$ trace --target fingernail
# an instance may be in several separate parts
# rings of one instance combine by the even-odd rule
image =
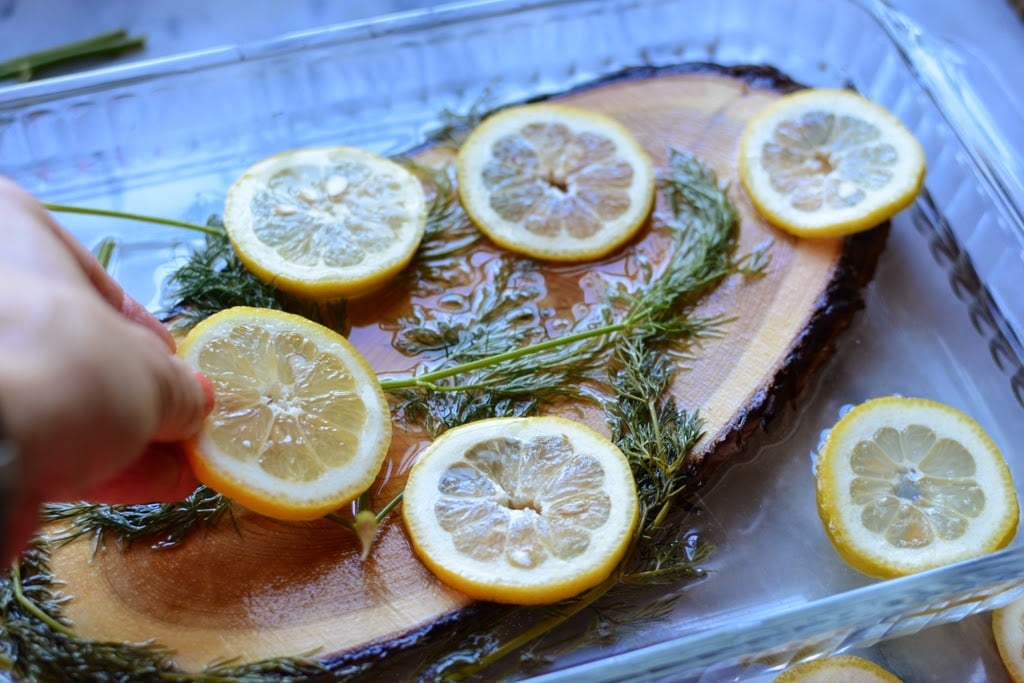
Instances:
[[[214,387],[210,379],[198,371],[192,371],[202,388],[204,395],[205,402],[204,407],[204,413],[209,414],[215,406],[216,397]]]

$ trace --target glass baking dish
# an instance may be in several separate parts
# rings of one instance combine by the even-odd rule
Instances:
[[[252,162],[282,149],[326,143],[354,144],[392,155],[421,145],[446,112],[468,113],[486,93],[488,107],[564,91],[630,67],[710,61],[722,64],[771,64],[808,86],[852,86],[894,111],[919,137],[928,155],[929,173],[920,200],[897,217],[875,279],[865,292],[867,306],[839,341],[836,353],[777,426],[703,494],[695,524],[715,545],[706,577],[684,587],[674,607],[654,622],[631,622],[608,638],[578,644],[543,665],[543,649],[533,653],[531,668],[503,674],[553,680],[733,680],[758,677],[805,658],[872,645],[990,610],[1024,592],[1024,549],[1019,541],[993,555],[906,578],[875,582],[846,567],[830,547],[815,513],[812,458],[821,433],[834,422],[843,406],[884,394],[922,395],[945,401],[975,416],[1003,449],[1017,482],[1024,486],[1024,466],[1013,447],[1024,440],[1024,358],[1019,340],[1024,327],[1021,196],[1022,174],[984,112],[970,106],[971,85],[940,65],[944,50],[888,6],[872,0],[502,0],[442,7],[281,37],[275,40],[189,54],[0,90],[0,170],[47,200],[202,222],[221,209],[226,188]],[[113,236],[118,243],[110,269],[135,297],[159,310],[166,276],[194,242],[177,230],[63,215],[63,222],[92,247]],[[920,662],[893,656],[908,679]]]

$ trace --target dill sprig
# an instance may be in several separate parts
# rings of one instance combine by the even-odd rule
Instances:
[[[505,106],[496,106],[492,94],[485,90],[469,108],[466,112],[462,113],[446,110],[439,115],[439,126],[428,137],[429,142],[439,145],[445,145],[455,148],[459,147],[474,128],[487,117],[500,111]]]
[[[84,537],[92,537],[98,548],[110,535],[118,542],[127,545],[144,538],[155,548],[168,548],[179,544],[196,529],[214,527],[226,515],[230,516],[232,502],[206,486],[200,486],[191,494],[179,502],[130,505],[115,505],[84,503],[49,504],[43,507],[43,518],[48,521],[68,521],[68,526],[58,535],[50,537],[51,542],[62,545]]]
[[[404,272],[404,278],[413,293],[423,296],[447,290],[453,287],[469,284],[473,278],[471,268],[465,253],[482,239],[482,235],[462,208],[455,188],[454,169],[451,165],[436,168],[425,166],[407,158],[396,159],[420,179],[428,196],[428,209],[424,236],[411,263]]]
[[[516,608],[518,615],[525,612],[538,618],[525,620],[526,627],[510,633],[508,625],[523,622],[516,615],[502,614],[497,622],[462,637],[461,642],[450,644],[450,650],[421,670],[417,680],[463,681],[494,665],[515,652],[543,638],[593,606],[618,587],[628,584],[648,585],[680,582],[703,575],[697,565],[711,549],[694,541],[687,531],[665,525],[673,507],[684,495],[693,480],[689,457],[701,434],[701,421],[694,415],[679,408],[669,391],[678,366],[666,350],[657,351],[656,339],[636,336],[626,339],[616,350],[616,367],[607,378],[615,396],[604,405],[613,438],[631,465],[640,503],[640,520],[621,563],[605,580],[572,599],[542,609]]]
[[[460,363],[489,356],[536,341],[541,334],[542,314],[535,301],[543,291],[543,282],[535,262],[508,257],[496,259],[485,266],[479,284],[467,293],[452,292],[439,297],[437,309],[414,304],[411,314],[396,323],[393,346],[409,357],[427,358],[440,355],[448,362]]]
[[[57,589],[57,584],[49,569],[50,560],[48,546],[38,544],[22,555],[21,560],[7,572],[0,573],[0,673],[7,673],[17,680],[32,682],[59,681],[102,681],[116,683],[330,683],[353,680],[370,669],[371,663],[331,666],[309,656],[271,658],[244,664],[229,662],[215,663],[201,672],[189,673],[176,669],[171,660],[172,652],[152,642],[124,643],[96,641],[78,637],[61,615],[61,608],[66,599]]]
[[[650,340],[634,337],[625,341],[617,350],[618,369],[610,379],[617,399],[606,408],[611,435],[631,465],[640,505],[640,522],[620,577],[621,581],[634,584],[674,583],[699,574],[694,563],[706,554],[708,548],[695,548],[675,527],[666,524],[675,505],[693,482],[695,473],[690,457],[694,446],[702,436],[703,422],[696,413],[680,409],[670,393],[671,382],[676,372],[676,364],[670,354],[655,352]]]
[[[38,545],[25,553],[9,573],[0,574],[0,650],[3,654],[4,668],[19,680],[35,681],[76,680],[142,681],[160,680],[161,675],[171,671],[167,651],[151,643],[125,644],[95,642],[79,638],[70,629],[60,614],[64,598],[56,591],[54,579],[49,570],[49,553],[43,546]]]
[[[279,309],[281,305],[277,290],[252,274],[238,258],[219,219],[213,216],[207,224],[220,229],[206,235],[204,246],[192,252],[186,262],[169,277],[168,284],[168,293],[173,302],[167,313],[168,317],[181,319],[186,326],[190,326],[217,312],[238,305]]]
[[[637,282],[627,285],[620,281],[607,287],[603,302],[597,302],[583,318],[571,323],[569,333],[550,339],[535,303],[533,309],[517,298],[512,310],[523,317],[516,322],[514,335],[501,334],[502,314],[497,295],[513,296],[497,271],[493,286],[482,285],[476,307],[456,306],[454,311],[433,311],[429,321],[423,316],[406,319],[398,339],[428,341],[435,350],[444,350],[444,359],[433,368],[407,378],[386,379],[381,382],[386,391],[407,393],[416,389],[436,394],[454,391],[484,391],[497,401],[525,395],[548,401],[568,397],[579,397],[598,372],[606,368],[621,339],[636,336],[651,339],[680,355],[694,342],[716,333],[725,320],[717,316],[695,316],[694,309],[706,292],[731,274],[757,275],[765,271],[767,246],[742,257],[735,255],[738,221],[736,212],[712,170],[691,155],[671,149],[668,171],[658,182],[669,214],[659,222],[674,241],[669,259],[657,268],[636,255],[642,266]],[[543,289],[521,290],[523,298],[538,297]],[[429,394],[420,399],[421,406],[430,406]],[[417,350],[427,350],[427,344],[421,343]]]

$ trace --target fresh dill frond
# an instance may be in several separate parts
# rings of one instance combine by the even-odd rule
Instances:
[[[458,148],[473,129],[487,117],[499,111],[502,107],[495,107],[493,95],[486,89],[473,103],[465,113],[458,113],[448,109],[444,110],[439,116],[440,126],[427,137],[429,142]]]
[[[100,547],[108,536],[120,543],[127,545],[137,540],[147,539],[153,548],[167,548],[180,544],[193,530],[216,526],[226,514],[230,516],[232,501],[205,486],[200,486],[191,494],[179,502],[130,505],[115,505],[84,503],[50,504],[43,507],[43,519],[49,521],[65,521],[70,523],[63,533],[50,539],[54,544],[65,544],[83,537],[93,537],[95,544]]]
[[[311,657],[276,657],[243,664],[224,663],[208,666],[202,673],[194,678],[195,683],[344,683],[357,680],[366,680],[362,677],[373,667],[373,663],[348,664],[337,667],[331,666]]]
[[[79,680],[127,681],[160,681],[162,675],[170,672],[169,652],[153,643],[125,644],[93,641],[77,637],[60,615],[64,597],[56,590],[54,578],[49,569],[49,552],[44,546],[37,545],[23,554],[20,562],[9,571],[0,575],[0,651],[6,661],[5,669],[17,680],[34,681]]]
[[[186,263],[173,273],[168,280],[168,297],[173,302],[166,314],[167,319],[182,319],[187,328],[217,312],[235,306],[247,306],[280,309],[281,305],[277,290],[259,279],[248,270],[238,258],[219,219],[211,218],[208,224],[222,227],[218,233],[206,235],[204,246],[191,253]]]
[[[709,290],[730,275],[759,275],[767,265],[764,257],[735,256],[739,217],[713,171],[693,156],[670,149],[668,172],[658,180],[668,215],[660,219],[658,228],[667,231],[673,241],[669,257],[664,264],[650,265],[639,252],[635,259],[644,265],[635,281],[627,285],[618,279],[607,285],[602,298],[577,320],[561,322],[568,331],[557,339],[549,336],[554,320],[541,318],[540,297],[547,292],[540,278],[534,286],[512,285],[508,272],[498,267],[471,295],[450,297],[452,310],[415,308],[413,315],[399,321],[395,336],[399,348],[413,356],[433,351],[444,356],[433,368],[405,381],[389,379],[383,383],[387,391],[407,390],[413,387],[436,394],[459,390],[487,390],[489,396],[499,401],[518,395],[532,395],[548,401],[583,396],[613,360],[613,354],[622,339],[639,335],[673,351],[677,360],[698,340],[717,333],[727,320],[719,317],[695,315],[695,308]],[[511,327],[506,319],[510,310],[520,316]]]
[[[22,555],[19,562],[6,572],[0,573],[0,673],[8,673],[16,680],[29,682],[66,681],[99,681],[119,683],[333,683],[354,680],[371,668],[372,663],[330,665],[307,656],[278,657],[241,664],[221,662],[210,665],[202,672],[186,673],[173,666],[171,651],[151,642],[125,643],[92,640],[78,636],[61,613],[66,597],[59,592],[56,581],[50,572],[49,545],[37,544]]]
[[[105,238],[99,243],[94,252],[97,260],[105,271],[109,267],[118,242],[112,238]]]
[[[446,392],[437,392],[427,395],[422,392],[408,390],[397,392],[400,402],[395,414],[400,419],[417,425],[433,438],[454,427],[478,420],[499,417],[522,417],[535,414],[539,403],[537,397],[524,392],[491,392],[484,389]]]
[[[617,369],[609,379],[616,398],[605,407],[612,437],[632,465],[641,509],[641,523],[656,524],[662,517],[660,509],[679,494],[686,483],[688,455],[702,434],[702,422],[695,414],[679,409],[669,392],[671,381],[676,371],[676,365],[668,355],[655,353],[643,338],[633,337],[623,341],[616,353]]]
[[[422,296],[434,294],[459,286],[469,285],[473,278],[473,272],[466,256],[467,252],[482,239],[482,234],[471,221],[459,202],[454,180],[454,167],[449,165],[438,168],[425,166],[408,159],[396,159],[421,180],[428,197],[428,208],[424,236],[411,263],[404,272],[404,278],[413,293]]]
[[[739,228],[738,214],[727,193],[728,187],[720,186],[713,170],[692,155],[671,148],[666,172],[661,173],[657,183],[669,215],[661,217],[663,227],[672,236],[672,249],[660,275],[625,293],[620,288],[609,295],[628,306],[626,320],[636,332],[648,338],[661,340],[670,344],[677,340],[688,340],[721,324],[724,320],[716,318],[694,318],[693,309],[707,293],[729,275],[758,276],[767,268],[766,248],[759,249],[756,256],[736,256],[735,251]]]
[[[454,291],[439,297],[436,309],[415,305],[410,315],[397,320],[393,346],[406,355],[412,357],[442,356],[447,362],[458,363],[489,356],[536,341],[543,335],[541,311],[535,302],[543,291],[543,279],[539,276],[537,265],[531,261],[509,257],[496,259],[485,266],[478,285],[466,293]]]
[[[675,526],[666,524],[674,507],[694,481],[694,468],[689,457],[703,433],[703,421],[694,413],[680,409],[669,391],[677,366],[669,354],[657,352],[641,338],[633,337],[621,345],[617,354],[620,367],[610,379],[616,398],[606,409],[611,435],[631,465],[640,504],[640,520],[629,559],[623,566],[620,581],[636,584],[672,583],[701,575],[696,566],[711,549],[694,543],[694,537],[684,537]]]

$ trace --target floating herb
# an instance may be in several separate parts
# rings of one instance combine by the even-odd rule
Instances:
[[[510,633],[507,624],[518,624],[521,620],[507,615],[481,632],[474,632],[426,667],[419,676],[420,681],[467,679],[550,633],[596,603],[621,584],[674,583],[702,575],[695,563],[706,555],[708,547],[694,547],[686,532],[665,525],[673,506],[678,503],[692,481],[688,458],[701,434],[701,422],[697,417],[678,408],[668,391],[677,366],[667,353],[655,351],[651,338],[631,337],[619,345],[609,383],[614,388],[614,398],[605,405],[614,439],[628,459],[636,482],[641,507],[640,520],[622,563],[606,580],[572,599],[539,610],[535,608],[519,608],[520,613],[527,610],[538,620],[527,619],[525,628]]]
[[[633,284],[618,282],[606,288],[604,300],[572,324],[570,332],[559,337],[548,338],[539,309],[527,302],[543,290],[517,287],[523,299],[513,298],[507,270],[495,269],[492,285],[482,284],[474,301],[459,299],[454,312],[433,311],[429,316],[418,314],[406,320],[397,337],[411,351],[444,351],[444,361],[436,367],[409,378],[383,380],[385,391],[401,394],[406,401],[415,400],[421,413],[431,413],[432,401],[442,401],[433,414],[450,413],[450,401],[438,396],[451,391],[481,392],[480,399],[520,403],[525,396],[534,402],[581,396],[588,384],[593,384],[623,338],[638,336],[671,350],[677,357],[702,337],[716,333],[725,320],[718,317],[699,317],[693,311],[705,293],[730,274],[757,275],[767,266],[766,246],[749,255],[735,257],[738,216],[713,172],[692,156],[672,150],[668,172],[660,181],[669,215],[661,221],[674,242],[669,259],[657,269],[647,263]],[[481,410],[481,414],[498,414],[498,410]],[[499,302],[509,296],[507,309]],[[519,317],[512,326],[509,313]],[[414,391],[422,392],[416,400],[410,397]]]
[[[94,641],[77,636],[59,614],[66,599],[57,589],[57,584],[49,569],[49,554],[46,546],[38,545],[22,555],[21,561],[8,572],[0,574],[0,671],[24,681],[100,681],[140,683],[174,682],[187,683],[339,683],[356,679],[372,667],[372,663],[328,665],[309,656],[271,658],[243,664],[227,662],[213,664],[201,672],[187,673],[176,669],[169,661],[172,653],[154,643],[121,643]]]
[[[171,275],[168,282],[169,294],[175,302],[168,311],[168,317],[180,317],[185,327],[190,327],[205,318],[221,310],[240,305],[279,309],[281,305],[277,290],[254,276],[239,260],[225,232],[221,230],[207,235],[204,247],[193,251],[187,262]],[[210,222],[214,225],[219,224],[219,219],[212,218]]]
[[[404,278],[414,293],[421,296],[432,294],[457,286],[468,284],[472,279],[472,271],[466,258],[467,251],[481,240],[481,234],[471,222],[459,203],[454,183],[452,167],[431,168],[407,159],[397,159],[420,178],[426,190],[429,202],[424,237],[411,264],[404,272]]]
[[[92,537],[97,546],[102,545],[108,536],[120,543],[128,544],[144,538],[156,549],[177,546],[194,530],[215,525],[226,515],[230,515],[231,501],[205,486],[201,486],[181,502],[121,506],[85,503],[51,504],[43,508],[43,519],[50,521],[67,521],[69,525],[66,530],[50,539],[54,543],[62,545],[83,537]]]
[[[488,286],[446,301],[474,324],[460,325],[440,310],[417,309],[394,331],[408,354],[432,356],[432,367],[412,377],[383,379],[382,386],[401,401],[395,412],[434,433],[483,416],[531,414],[548,399],[585,396],[604,406],[615,437],[633,466],[642,503],[642,522],[622,565],[607,581],[570,601],[544,609],[540,619],[519,632],[508,633],[509,620],[502,620],[506,637],[483,633],[429,667],[429,675],[455,677],[475,672],[532,643],[598,601],[618,585],[678,581],[697,574],[694,565],[704,551],[666,523],[691,478],[687,457],[701,430],[698,418],[676,406],[667,392],[679,358],[704,336],[717,333],[725,319],[695,316],[696,305],[709,290],[731,274],[756,275],[765,268],[765,249],[736,257],[737,217],[713,174],[695,158],[672,151],[668,173],[659,181],[666,211],[656,229],[666,231],[674,245],[666,262],[652,265],[636,253],[640,274],[633,283],[608,282],[602,299],[557,337],[550,336],[551,321],[536,303],[543,290],[519,286],[533,277],[527,261],[496,259]],[[167,669],[165,653],[155,647],[88,643],[72,635],[58,617],[60,598],[51,592],[45,553],[30,554],[5,582],[5,629],[27,627],[40,650],[12,650],[8,657],[13,668],[25,669],[46,656],[47,643],[59,653],[75,644],[71,659],[112,671],[131,670],[133,680],[256,680],[315,680],[329,670],[312,660],[286,658],[230,670],[220,667],[194,678]],[[107,533],[127,542],[149,535],[160,545],[175,544],[195,529],[221,520],[230,503],[203,489],[180,507],[54,506],[46,514],[72,524],[62,542],[90,535],[99,543]],[[214,226],[205,245],[174,278],[182,316],[240,304],[281,306],[277,293],[258,287],[234,256],[224,232]],[[433,226],[413,267],[416,277],[436,288],[460,269],[466,249],[475,242],[443,176],[434,175]],[[29,620],[16,604],[21,573],[46,589],[29,600],[52,618]],[[356,669],[330,672],[327,680],[339,680]],[[336,520],[359,528],[359,515],[353,520]],[[454,235],[455,245],[446,246],[446,237]]]

